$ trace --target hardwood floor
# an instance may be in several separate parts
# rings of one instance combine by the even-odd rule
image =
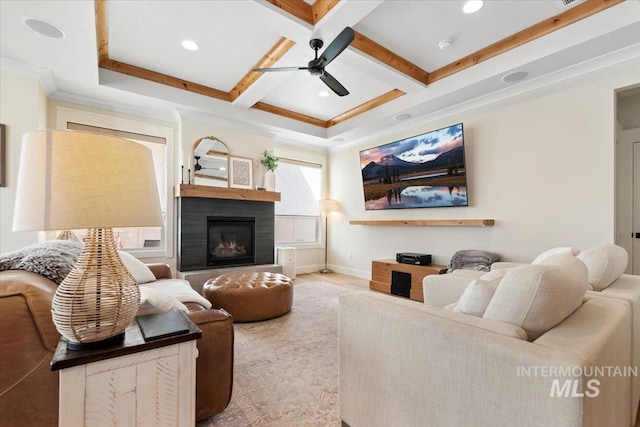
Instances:
[[[324,274],[318,272],[312,273],[297,275],[293,285],[308,282],[325,281],[336,285],[354,290],[369,290],[369,280],[341,274],[337,273],[330,273]]]

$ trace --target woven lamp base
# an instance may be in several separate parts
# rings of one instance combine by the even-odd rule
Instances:
[[[113,238],[113,229],[89,229],[83,250],[74,268],[56,290],[52,304],[52,317],[58,331],[73,346],[84,343],[95,343],[121,334],[135,317],[139,306],[140,295],[138,286],[134,278],[124,266],[118,254]]]

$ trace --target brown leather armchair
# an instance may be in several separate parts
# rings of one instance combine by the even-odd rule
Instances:
[[[58,372],[50,372],[49,363],[60,337],[51,319],[51,302],[56,289],[55,283],[37,274],[25,271],[9,270],[0,273],[0,410],[3,425],[23,425],[55,426],[58,422]],[[230,401],[233,381],[233,356],[234,336],[231,316],[223,310],[207,309],[197,304],[188,302],[189,316],[203,330],[203,336],[197,343],[199,354],[196,364],[196,419],[201,420],[223,411]],[[166,264],[149,264],[156,278],[171,278],[171,271]]]

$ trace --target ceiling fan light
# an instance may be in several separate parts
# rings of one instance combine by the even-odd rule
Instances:
[[[483,5],[483,1],[481,0],[467,0],[464,5],[462,9],[464,13],[469,14],[477,12]]]
[[[321,97],[327,97],[329,96],[329,92],[327,91],[323,90],[319,92],[318,91],[318,95]]]
[[[184,49],[191,51],[195,51],[199,49],[199,47],[197,43],[192,40],[187,40],[189,39],[181,41],[181,44]]]

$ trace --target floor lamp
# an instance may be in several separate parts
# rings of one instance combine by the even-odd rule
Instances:
[[[328,240],[328,214],[333,211],[337,211],[339,206],[337,201],[330,199],[323,199],[319,200],[319,209],[324,213],[325,217],[325,239],[324,246],[325,244],[324,265],[324,269],[319,272],[325,274],[333,272],[327,268],[327,262]]]
[[[82,252],[73,269],[56,290],[52,304],[52,317],[57,330],[67,341],[67,348],[74,350],[102,347],[122,340],[126,328],[135,317],[139,306],[140,294],[136,281],[122,263],[113,238],[113,227],[163,226],[163,220],[151,151],[142,145],[129,140],[87,132],[46,130],[25,133],[23,137],[17,184],[13,231],[88,229]]]

